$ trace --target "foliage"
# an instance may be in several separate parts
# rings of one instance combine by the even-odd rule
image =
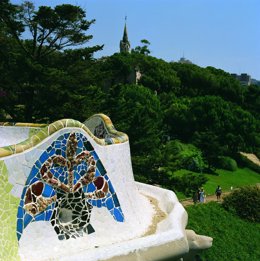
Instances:
[[[216,164],[218,168],[228,170],[233,171],[237,170],[237,164],[235,160],[229,157],[223,156],[219,156],[217,162],[217,164]]]
[[[251,113],[232,103],[228,102],[217,96],[203,96],[201,97],[174,99],[170,107],[165,112],[165,123],[170,136],[175,137],[185,142],[194,144],[202,150],[203,156],[207,159],[210,166],[215,165],[217,160],[218,156],[227,155],[233,156],[237,154],[238,151],[255,151],[259,146],[258,141],[259,133],[258,135],[259,122]]]
[[[203,186],[206,193],[210,195],[214,195],[217,186],[220,185],[223,191],[230,191],[232,186],[232,190],[242,186],[249,185],[253,185],[257,183],[260,183],[260,178],[259,174],[250,169],[246,168],[239,168],[235,171],[230,171],[219,169],[216,170],[216,174],[214,175],[206,173],[202,173],[207,179],[208,180]],[[188,171],[184,169],[181,169],[170,174],[175,177],[180,177],[186,174]],[[198,173],[194,173],[195,176]]]
[[[103,111],[111,117],[115,123],[116,127],[129,135],[130,142],[133,155],[143,155],[147,156],[153,154],[160,147],[161,129],[162,124],[161,117],[160,104],[158,98],[148,89],[140,85],[118,85],[111,88],[110,89],[107,95],[106,103]]]
[[[140,84],[147,88],[148,88],[157,93],[168,92],[172,91],[179,92],[180,86],[180,81],[176,73],[172,68],[169,63],[151,56],[143,54],[139,52],[134,52],[130,54],[128,53],[116,53],[108,57],[101,59],[98,65],[101,67],[100,71],[102,71],[101,80],[108,82],[109,87],[120,83],[124,84],[131,83],[128,78],[131,73],[137,69],[141,72],[142,78],[141,76]]]
[[[193,64],[172,63],[172,68],[176,71],[178,76],[181,80],[181,95],[184,96],[192,97],[209,95],[214,96],[219,96],[226,100],[234,102],[240,104],[243,102],[243,97],[245,90],[239,83],[236,79],[235,79],[228,73],[222,70],[212,67],[208,67],[205,69]]]
[[[166,143],[163,149],[164,159],[164,166],[166,166],[173,171],[177,170],[178,169],[185,169],[197,172],[202,172],[205,166],[201,151],[193,145],[191,144],[184,144],[177,140],[173,140],[166,142]]]
[[[142,41],[141,39],[142,46],[136,46],[133,50],[132,48],[132,53],[141,53],[139,54],[149,55],[151,51],[149,49],[150,42],[148,40],[144,39]]]
[[[145,40],[130,53],[116,53],[110,56],[94,59],[92,55],[103,47],[99,45],[75,49],[90,40],[93,36],[86,33],[95,20],[87,20],[85,11],[80,7],[67,4],[52,7],[44,6],[36,8],[29,1],[19,5],[12,5],[9,0],[1,0],[0,5],[0,120],[35,122],[49,122],[62,118],[73,118],[83,121],[93,113],[104,112],[110,116],[116,127],[129,135],[135,176],[153,183],[160,183],[167,187],[176,187],[176,179],[172,179],[175,170],[182,168],[199,172],[207,170],[213,172],[223,157],[231,157],[241,164],[237,156],[239,151],[259,154],[260,143],[259,126],[259,90],[256,86],[244,87],[228,73],[212,67],[202,68],[193,64],[169,63],[150,55],[149,41]],[[141,72],[141,78],[136,85],[136,71]],[[234,168],[234,162],[228,166]]]
[[[193,229],[196,233],[209,236],[213,238],[213,246],[209,249],[202,252],[201,256],[202,260],[219,261],[241,260],[246,261],[259,261],[260,252],[259,248],[260,240],[259,234],[260,232],[260,228],[259,224],[253,224],[243,220],[229,213],[219,204],[212,202],[207,204],[200,204],[195,206],[191,206],[186,208],[189,217],[189,221],[187,227],[189,229]]]
[[[0,2],[0,26],[1,24],[0,37],[5,40],[1,42],[0,55],[1,59],[0,68],[0,90],[6,94],[0,97],[1,105],[5,115],[10,115],[14,121],[30,121],[47,122],[66,117],[73,117],[81,120],[88,116],[94,112],[101,111],[95,106],[88,106],[94,110],[86,109],[86,104],[91,99],[86,93],[93,93],[93,88],[102,96],[100,87],[93,87],[93,83],[88,78],[81,75],[87,75],[88,68],[93,62],[92,56],[94,52],[101,49],[101,46],[89,47],[81,49],[67,50],[62,50],[70,46],[74,46],[83,44],[90,40],[93,36],[85,34],[90,25],[94,23],[94,20],[87,21],[85,11],[79,7],[71,5],[60,5],[53,8],[45,6],[40,6],[36,11],[33,4],[29,2],[25,2],[20,5],[13,5],[6,0]],[[25,31],[28,39],[24,40],[23,32]]]
[[[158,183],[157,178],[153,178],[156,166],[160,160],[160,155],[161,131],[162,125],[160,104],[157,96],[153,94],[150,90],[140,85],[115,85],[109,89],[103,109],[104,112],[111,117],[115,123],[116,128],[128,134],[130,143],[134,173],[138,176],[144,176],[150,182]]]
[[[176,185],[175,189],[179,191],[184,193],[186,196],[190,196],[207,182],[207,178],[205,175],[196,173],[197,174],[191,173],[187,173],[183,175],[178,177],[174,177],[176,181]]]
[[[235,214],[244,219],[255,222],[260,222],[260,189],[259,185],[254,185],[256,186],[245,186],[233,191],[233,192],[225,197],[224,196],[223,206],[225,209],[234,214]]]
[[[85,33],[94,22],[94,20],[89,21],[85,20],[86,14],[82,8],[68,4],[58,5],[56,7],[52,8],[48,6],[40,6],[36,11],[33,3],[26,1],[22,4],[17,6],[11,4],[6,1],[2,1],[0,6],[4,11],[1,12],[1,19],[8,28],[10,33],[22,48],[26,55],[36,61],[38,61],[45,56],[69,46],[83,45],[93,37],[90,35],[85,35]],[[30,31],[31,38],[24,41],[20,34],[26,31]],[[12,12],[8,10],[16,10]]]

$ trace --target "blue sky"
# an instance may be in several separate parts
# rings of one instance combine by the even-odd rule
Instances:
[[[127,14],[127,25],[129,38],[132,48],[140,44],[140,39],[146,39],[150,41],[150,45],[151,55],[169,61],[177,61],[183,56],[199,66],[213,66],[232,73],[248,73],[254,78],[260,80],[260,24],[259,20],[260,8],[260,0],[55,0],[51,1],[41,0],[34,0],[35,6],[44,5],[49,5],[54,6],[58,4],[67,3],[80,6],[86,10],[88,20],[92,19],[96,19],[96,23],[92,25],[88,33],[93,35],[93,38],[88,45],[104,44],[104,50],[95,55],[96,57],[107,56],[119,51],[119,42],[122,37],[124,24],[124,18]],[[23,1],[17,0],[11,0],[12,3],[20,3]]]

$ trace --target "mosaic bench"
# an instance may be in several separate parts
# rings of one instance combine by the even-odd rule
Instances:
[[[139,255],[146,256],[163,257],[172,256],[179,257],[189,250],[189,244],[185,232],[185,227],[187,223],[187,214],[173,193],[162,189],[135,182],[133,176],[129,144],[127,135],[115,129],[110,119],[105,114],[96,114],[83,123],[69,119],[60,120],[49,125],[16,123],[17,124],[2,123],[0,129],[0,260],[71,260],[107,260],[111,258],[121,260],[126,255],[137,261]],[[161,215],[156,224],[157,229],[152,232],[151,225],[157,215]],[[165,248],[165,254],[158,252],[158,247]],[[150,197],[156,199],[153,203]],[[154,202],[159,204],[156,208]]]

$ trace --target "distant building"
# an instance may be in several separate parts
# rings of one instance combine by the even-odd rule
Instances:
[[[247,86],[251,85],[251,76],[246,73],[243,73],[239,75],[235,74],[231,74],[231,76],[232,76],[236,79],[240,81],[241,85]]]
[[[127,31],[126,22],[125,23],[123,35],[123,37],[121,41],[120,42],[120,53],[129,53],[130,51],[130,43],[128,39],[128,35]]]
[[[120,83],[127,84],[134,84],[138,85],[138,84],[141,79],[142,75],[138,66],[132,66],[132,67],[128,74],[122,74],[115,77],[113,76],[108,77],[104,79],[103,83],[103,87],[106,91],[107,90],[112,86]],[[130,53],[130,43],[128,39],[128,36],[126,22],[124,28],[123,37],[121,41],[120,39],[120,53]],[[106,58],[100,58],[105,61],[108,58],[104,57]]]
[[[192,62],[184,57],[181,57],[179,61],[177,62],[184,64],[192,64]]]
[[[251,77],[251,84],[255,85],[260,86],[260,81],[255,79],[252,79]]]

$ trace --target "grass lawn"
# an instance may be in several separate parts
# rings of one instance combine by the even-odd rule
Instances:
[[[218,175],[204,174],[207,176],[208,180],[204,187],[207,194],[214,194],[216,189],[217,185],[221,186],[223,191],[230,191],[231,185],[234,189],[235,188],[247,185],[253,185],[257,183],[260,183],[260,174],[259,174],[252,170],[247,168],[243,168],[243,169],[240,168],[235,171],[231,171],[223,170],[220,169],[216,171]]]
[[[187,228],[193,230],[198,234],[209,236],[213,238],[213,246],[209,249],[202,252],[201,256],[203,261],[207,260],[212,261],[260,261],[260,223],[253,223],[243,220],[236,216],[235,216],[223,209],[222,205],[215,202],[211,202],[207,204],[199,204],[194,206],[190,206],[186,208],[189,218]]]
[[[203,186],[206,192],[206,194],[210,195],[215,193],[215,189],[219,184],[221,186],[223,191],[230,191],[231,186],[234,188],[241,187],[239,186],[252,185],[258,183],[260,183],[260,174],[259,174],[252,170],[247,168],[239,168],[235,171],[230,171],[219,169],[215,170],[218,175],[206,174],[205,174],[208,179],[207,183]],[[177,176],[181,176],[186,173],[191,172],[192,171],[185,170],[181,169],[183,170],[179,170],[174,173]],[[176,193],[179,199],[185,198],[185,196],[181,193],[178,192]]]

